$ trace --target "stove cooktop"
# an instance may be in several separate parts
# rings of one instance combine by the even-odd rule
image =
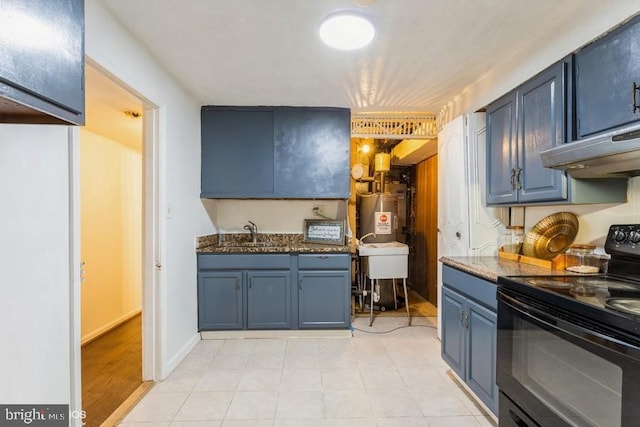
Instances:
[[[567,298],[602,309],[612,309],[638,316],[640,321],[640,283],[622,280],[608,276],[603,275],[599,276],[529,276],[509,277],[510,280],[535,288],[561,295]],[[638,300],[638,305],[627,301],[623,304],[611,300],[615,299]]]
[[[640,336],[640,224],[632,225],[611,225],[605,244],[605,251],[612,256],[609,265],[608,274],[604,275],[529,276],[521,276],[499,277],[498,284],[529,295],[545,303],[549,303],[566,310],[611,326],[618,327]]]

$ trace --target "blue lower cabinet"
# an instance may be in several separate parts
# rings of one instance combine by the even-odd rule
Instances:
[[[496,284],[443,265],[441,353],[443,359],[477,396],[494,414],[498,413],[498,389],[496,381],[497,316]]]
[[[231,330],[244,328],[243,293],[242,279],[244,274],[239,271],[225,271],[223,272],[202,272],[198,274],[198,320],[199,330]]]
[[[442,358],[462,379],[464,376],[465,354],[465,336],[466,336],[462,321],[464,313],[466,298],[463,296],[443,286],[442,293],[442,329],[441,340]]]
[[[247,325],[248,329],[290,329],[292,325],[291,318],[291,296],[290,275],[290,271],[249,271],[247,274]]]
[[[347,254],[198,254],[198,325],[200,331],[256,329],[333,329],[350,327],[351,277],[350,269],[351,255]]]
[[[299,271],[298,276],[298,323],[300,329],[350,328],[350,271]]]

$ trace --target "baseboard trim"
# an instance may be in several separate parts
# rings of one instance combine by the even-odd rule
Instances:
[[[257,339],[270,338],[352,338],[352,331],[348,329],[338,329],[336,330],[248,330],[226,331],[205,331],[199,332],[203,339],[228,339],[243,338],[248,339],[253,338]]]
[[[173,371],[193,349],[201,340],[200,334],[196,333],[182,348],[166,365],[162,367],[161,372],[161,378],[156,378],[156,380],[163,380],[167,378]]]
[[[143,382],[99,427],[112,427],[118,425],[133,408],[148,392],[155,384],[153,381]]]
[[[81,338],[81,347],[95,340],[105,334],[116,328],[122,324],[138,315],[142,312],[141,308],[138,308],[120,317],[100,328],[86,335]]]
[[[476,395],[453,370],[449,369],[447,373],[452,380],[472,399],[474,404],[484,413],[484,415],[492,419],[495,426],[498,426],[498,418]]]

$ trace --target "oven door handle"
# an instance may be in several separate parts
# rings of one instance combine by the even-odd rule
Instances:
[[[543,324],[555,330],[567,333],[579,339],[586,340],[599,345],[604,346],[620,353],[627,354],[636,358],[640,358],[640,347],[622,341],[614,337],[597,332],[579,325],[551,315],[506,294],[499,291],[498,297],[503,303],[523,316],[540,324]]]

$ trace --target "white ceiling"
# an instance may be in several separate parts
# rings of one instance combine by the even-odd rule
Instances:
[[[124,89],[122,85],[112,80],[88,62],[85,68],[86,105],[85,118],[86,116],[85,128],[91,132],[128,146],[137,151],[142,151],[142,116],[134,117],[124,112],[129,112],[142,114],[143,110],[142,102],[128,91]]]
[[[557,35],[571,30],[571,23],[588,17],[592,18],[619,0],[270,0],[102,0],[107,7],[155,56],[181,84],[204,104],[235,105],[310,105],[347,106],[356,111],[419,111],[438,112],[447,101],[487,73],[505,67],[509,67],[528,56],[531,50],[552,42]],[[359,9],[374,20],[378,34],[371,45],[358,52],[335,51],[323,45],[317,35],[317,28],[323,17],[336,9]],[[372,2],[371,7],[358,5]]]

